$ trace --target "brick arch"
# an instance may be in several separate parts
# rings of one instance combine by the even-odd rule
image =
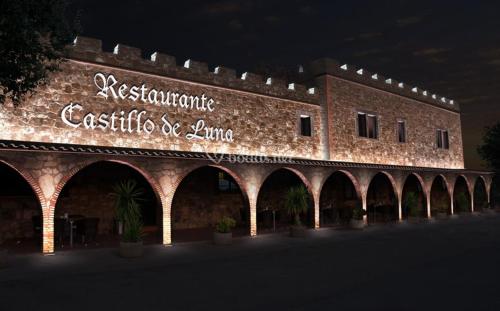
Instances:
[[[256,194],[256,198],[258,198],[263,185],[264,185],[265,181],[274,173],[282,169],[290,171],[298,177],[306,187],[306,188],[310,195],[313,200],[313,204],[314,204],[316,200],[314,192],[312,185],[305,175],[300,171],[296,169],[289,167],[280,167],[270,171],[269,173],[265,174],[260,182],[257,193]]]
[[[354,187],[359,200],[362,200],[362,193],[360,184],[357,178],[350,172],[349,171],[340,169],[341,170],[336,170],[332,172],[324,179],[320,188],[320,195],[323,190],[324,186],[330,177],[337,173],[340,173],[347,177],[352,183]]]
[[[19,168],[15,165],[11,163],[6,160],[0,158],[0,164],[2,164],[8,167],[13,170],[23,178],[29,185],[34,193],[37,200],[40,205],[43,214],[45,211],[46,203],[44,195],[38,183],[29,172],[27,172],[24,170]]]
[[[389,180],[393,190],[396,200],[399,200],[399,194],[397,189],[397,184],[393,176],[389,173],[385,171],[376,171],[371,177],[367,187],[366,186],[366,191],[365,195],[367,196],[371,185],[374,179],[378,174],[382,174],[386,176]]]
[[[408,179],[412,175],[416,177],[419,182],[420,185],[425,198],[427,198],[427,196],[431,194],[429,193],[428,195],[427,191],[425,182],[422,176],[421,175],[415,172],[410,172],[404,179],[404,181],[401,188],[401,194],[403,194],[404,186],[405,186]]]
[[[77,174],[86,168],[94,164],[101,162],[109,162],[124,165],[131,168],[139,173],[144,177],[151,187],[161,205],[163,213],[165,213],[165,205],[166,207],[165,197],[157,181],[143,168],[135,164],[128,162],[124,160],[112,159],[100,159],[96,160],[88,160],[81,163],[72,168],[68,173],[64,175],[57,185],[49,203],[49,217],[53,220],[55,213],[55,208],[61,192],[68,182]]]
[[[246,185],[240,175],[228,168],[218,164],[202,164],[198,165],[184,173],[176,179],[166,197],[172,198],[169,200],[172,201],[175,194],[179,186],[185,178],[191,174],[199,169],[206,167],[211,167],[219,169],[230,175],[236,182],[240,188],[242,194],[246,203],[249,204],[249,199]],[[169,209],[169,214],[171,211],[171,203]]]
[[[431,180],[429,187],[429,194],[431,193],[432,189],[432,187],[437,178],[441,177],[444,181],[445,183],[446,189],[449,195],[452,196],[453,192],[451,191],[453,191],[447,178],[442,174],[436,174]]]
[[[452,190],[452,194],[454,194],[457,183],[460,178],[463,178],[465,181],[467,190],[469,195],[472,196],[471,191],[471,185],[469,179],[464,174],[460,174],[456,176],[454,181]]]

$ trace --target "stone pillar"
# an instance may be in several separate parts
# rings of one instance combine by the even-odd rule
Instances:
[[[257,202],[256,197],[255,199],[251,199],[249,200],[250,206],[250,236],[256,236],[257,234]]]
[[[364,193],[362,195],[362,205],[363,211],[364,209],[367,213],[367,195],[368,194]],[[368,216],[366,213],[363,217],[363,220],[366,225],[368,222]]]
[[[162,243],[165,246],[171,246],[172,242],[172,238],[171,234],[172,230],[171,221],[171,215],[173,196],[174,193],[171,193],[171,194],[163,197],[162,200],[163,209],[162,216],[162,230],[163,234]]]
[[[426,194],[426,203],[427,207],[426,205],[427,211],[427,218],[430,219],[432,217],[431,212],[431,203],[430,190],[427,196]]]
[[[320,227],[320,209],[319,198],[315,198],[314,201],[314,229],[319,229]]]
[[[44,255],[49,255],[53,254],[55,250],[54,241],[55,236],[54,221],[54,213],[55,205],[52,209],[42,206],[42,251]]]
[[[402,195],[398,196],[398,220],[401,221],[402,221],[403,217],[402,212]]]
[[[471,200],[470,199],[471,208],[470,206],[471,210],[471,214],[472,213],[474,212],[474,197],[473,192],[470,196]]]
[[[452,216],[454,213],[454,205],[453,194],[451,194],[450,197],[450,212]]]

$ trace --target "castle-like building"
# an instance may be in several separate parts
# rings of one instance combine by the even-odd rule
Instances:
[[[246,72],[241,74],[221,66],[210,70],[206,63],[189,60],[179,63],[172,56],[156,53],[146,60],[139,49],[118,44],[113,52],[103,52],[100,40],[78,37],[68,49],[68,56],[60,65],[60,70],[50,75],[48,82],[26,98],[19,106],[7,105],[0,108],[0,161],[6,192],[0,195],[0,208],[10,208],[0,230],[5,239],[27,239],[39,233],[44,253],[52,253],[65,239],[64,232],[58,232],[60,219],[75,215],[99,220],[98,235],[113,236],[117,230],[110,187],[119,180],[135,178],[146,188],[148,198],[143,217],[151,239],[164,244],[200,237],[223,215],[236,218],[241,234],[254,235],[284,226],[289,218],[282,208],[284,194],[292,185],[302,184],[309,190],[310,208],[302,219],[313,228],[339,225],[349,217],[349,211],[357,205],[368,211],[367,222],[400,221],[417,214],[422,219],[475,211],[488,207],[492,176],[489,172],[469,171],[464,166],[459,103],[427,90],[329,59],[321,59],[304,66],[301,84]],[[405,200],[409,193],[418,194],[418,213],[408,210]]]

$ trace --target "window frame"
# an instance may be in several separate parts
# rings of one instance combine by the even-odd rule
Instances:
[[[408,136],[407,121],[404,119],[397,119],[396,126],[396,138],[398,143],[402,144],[406,144],[408,141]],[[403,124],[403,141],[401,141],[400,136],[400,124]]]
[[[439,128],[437,129],[436,130],[436,148],[439,149],[448,150],[450,149],[449,138],[449,130],[447,129]]]
[[[300,136],[303,137],[312,137],[313,135],[313,121],[311,115],[303,113],[301,113],[299,114],[298,131]],[[309,135],[304,135],[302,123],[303,118],[304,119],[309,119]]]
[[[376,113],[366,111],[358,110],[356,112],[356,133],[359,138],[364,138],[374,140],[378,140],[379,138],[380,130],[379,132],[380,126],[379,115]],[[365,116],[365,130],[366,136],[361,135],[360,130],[360,122],[359,118],[361,114]],[[374,123],[373,134],[374,132],[374,137],[370,137],[369,118],[371,118],[375,121]]]

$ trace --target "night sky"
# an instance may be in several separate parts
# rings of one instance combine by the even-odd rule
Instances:
[[[69,12],[79,12],[82,35],[103,39],[104,50],[111,51],[115,44],[120,43],[141,48],[145,57],[156,51],[176,56],[178,64],[189,58],[208,63],[211,70],[218,65],[235,68],[238,72],[251,71],[263,66],[292,68],[320,57],[329,57],[367,69],[458,101],[462,108],[462,122],[466,163],[466,168],[482,168],[475,148],[481,140],[484,127],[500,120],[500,2],[488,1],[304,1],[297,0],[279,1],[274,0],[260,1],[116,1],[74,0]]]

